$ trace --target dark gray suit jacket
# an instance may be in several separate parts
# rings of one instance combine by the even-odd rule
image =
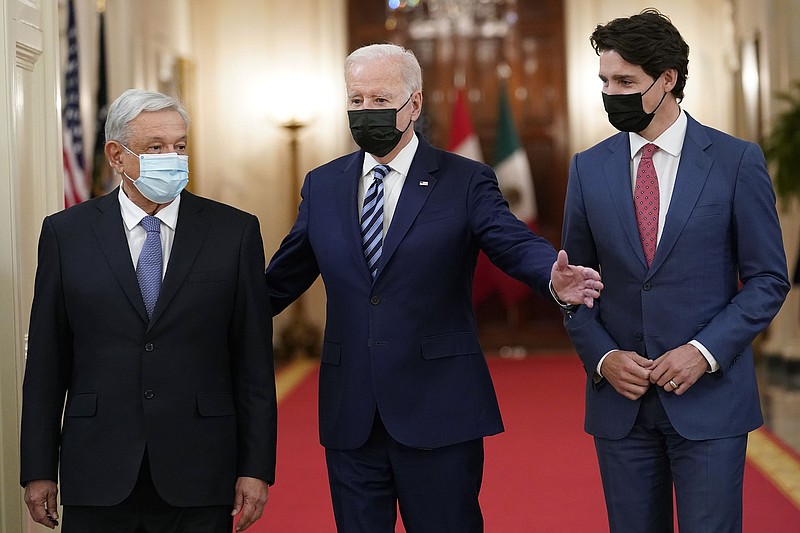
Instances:
[[[21,484],[37,479],[57,480],[59,462],[62,503],[69,505],[111,505],[121,502],[132,491],[146,447],[156,489],[167,502],[176,506],[231,505],[237,476],[250,476],[273,482],[276,436],[276,406],[272,349],[271,315],[265,281],[263,247],[256,217],[183,191],[171,256],[152,320],[148,320],[133,268],[116,191],[45,218],[42,228],[23,393]]]

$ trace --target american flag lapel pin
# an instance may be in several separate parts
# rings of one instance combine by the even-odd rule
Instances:
[[[428,186],[430,182],[422,180],[424,181],[420,181],[419,184],[421,186]]]

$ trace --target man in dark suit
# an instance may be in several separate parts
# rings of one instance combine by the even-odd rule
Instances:
[[[21,480],[32,519],[51,528],[57,525],[57,480],[60,475],[64,533],[185,532],[230,533],[235,514],[241,513],[237,527],[244,530],[261,515],[275,471],[276,405],[271,340],[271,315],[264,276],[264,253],[257,219],[253,216],[182,190],[188,181],[187,138],[188,116],[179,101],[162,94],[131,89],[110,105],[106,126],[106,157],[123,184],[111,193],[47,217],[42,226],[23,392]]]
[[[572,259],[602,271],[605,288],[595,306],[566,313],[565,325],[587,372],[585,428],[595,439],[611,531],[616,533],[673,532],[673,486],[680,532],[741,532],[743,475],[748,432],[762,425],[751,342],[773,320],[789,289],[785,256],[772,186],[760,147],[699,124],[680,108],[688,68],[688,47],[668,18],[654,9],[598,26],[590,39],[599,57],[603,101],[611,124],[622,132],[572,157],[562,242]]]
[[[302,294],[320,274],[327,292],[327,319],[321,361],[319,408],[321,442],[325,448],[336,524],[340,532],[393,533],[398,503],[407,532],[462,533],[482,531],[483,523],[478,501],[483,465],[483,437],[501,432],[503,428],[494,389],[479,342],[471,300],[471,288],[478,250],[483,249],[493,262],[552,301],[550,279],[556,295],[566,302],[591,304],[602,286],[594,270],[569,265],[565,252],[558,256],[548,241],[534,234],[511,214],[489,166],[433,148],[413,130],[422,108],[421,68],[412,53],[394,45],[372,45],[354,51],[346,60],[345,71],[351,132],[361,149],[311,171],[305,179],[297,221],[266,269],[273,311],[279,312]]]

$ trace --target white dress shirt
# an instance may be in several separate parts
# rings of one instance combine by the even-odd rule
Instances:
[[[679,116],[674,123],[651,143],[658,147],[652,158],[656,172],[659,185],[659,216],[657,238],[657,245],[660,241],[676,180],[678,167],[685,138],[688,122],[685,112],[681,109]],[[631,156],[631,191],[634,192],[638,165],[642,155],[641,150],[643,146],[651,142],[637,133],[629,133]],[[697,348],[708,362],[710,366],[710,373],[719,370],[719,364],[710,352],[698,341],[693,339],[689,343]],[[611,350],[602,357],[597,367],[597,373],[602,376],[600,369],[607,355],[615,350]]]
[[[385,238],[395,212],[398,200],[419,144],[418,138],[415,134],[411,140],[397,155],[394,159],[386,164],[391,168],[391,172],[384,178],[384,204],[383,211],[384,217],[383,234]],[[358,211],[357,216],[359,220],[363,209],[363,202],[366,192],[374,180],[372,173],[372,169],[379,164],[371,154],[366,152],[362,170],[362,177],[360,181],[358,193]]]
[[[125,231],[134,268],[136,269],[138,259],[146,239],[146,230],[140,225],[140,221],[148,214],[130,200],[124,192],[121,184],[120,186],[118,196]],[[162,281],[166,271],[173,243],[179,210],[180,195],[169,204],[157,212],[155,216],[161,220],[160,235],[162,249]]]

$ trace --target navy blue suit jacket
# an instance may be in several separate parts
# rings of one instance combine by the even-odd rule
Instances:
[[[387,234],[375,281],[371,278],[362,252],[357,197],[364,157],[363,150],[344,156],[310,172],[304,182],[297,221],[266,269],[273,311],[279,312],[304,292],[321,273],[327,296],[327,317],[321,361],[319,404],[321,444],[333,449],[354,449],[364,444],[371,430],[376,408],[391,436],[410,447],[435,448],[501,432],[503,427],[493,386],[479,342],[471,298],[471,288],[478,250],[482,249],[495,264],[552,300],[547,287],[556,253],[549,241],[535,235],[511,213],[500,192],[495,175],[489,166],[434,148],[421,138]]]
[[[595,382],[594,373],[600,358],[611,349],[631,350],[652,359],[693,339],[702,343],[720,363],[720,371],[703,375],[687,392],[680,396],[657,389],[673,427],[684,437],[692,440],[711,439],[745,434],[762,424],[751,343],[757,334],[768,325],[780,307],[789,289],[785,256],[772,186],[760,147],[699,124],[690,116],[669,211],[652,265],[648,270],[639,239],[632,197],[629,135],[622,132],[573,157],[570,171],[562,243],[572,262],[600,270],[605,288],[592,309],[583,307],[565,319],[565,325],[587,372],[585,429],[593,435],[614,439],[627,435],[636,418],[640,403],[620,396],[606,380]]]
[[[153,317],[148,322],[123,226],[117,191],[47,217],[42,225],[23,392],[21,483],[39,479],[57,480],[60,461],[60,491],[64,505],[108,506],[121,502],[133,490],[146,446],[154,483],[162,498],[174,506],[232,505],[236,476],[248,476],[273,481],[275,464],[276,410],[269,302],[265,295],[263,246],[256,217],[183,191],[170,259]]]

